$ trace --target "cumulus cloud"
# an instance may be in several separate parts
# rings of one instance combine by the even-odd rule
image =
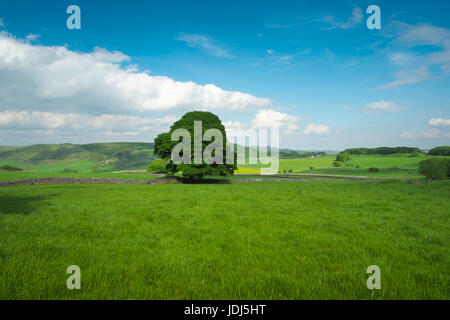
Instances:
[[[61,129],[66,128],[75,129],[120,130],[127,129],[148,130],[149,126],[162,124],[169,125],[178,119],[172,116],[167,116],[157,119],[143,118],[125,115],[117,115],[105,114],[98,116],[94,116],[75,113],[70,113],[64,114],[60,113],[33,111],[29,111],[7,110],[0,113],[0,129]]]
[[[134,141],[151,141],[158,133],[167,131],[171,124],[179,118],[169,115],[159,118],[152,118],[113,114],[102,114],[97,116],[78,113],[65,113],[19,110],[0,111],[0,143],[10,145],[9,137],[14,137],[20,144],[22,140],[27,144],[32,143],[45,143],[67,141],[76,143],[82,141],[107,141],[121,139],[128,140],[132,136]],[[224,121],[223,124],[226,128],[227,136],[247,136],[248,129],[278,129],[285,133],[290,133],[299,127],[295,124],[301,118],[270,110],[261,110],[250,122],[230,121]]]
[[[200,85],[193,82],[180,82],[164,76],[152,76],[144,72],[140,73],[136,72],[138,66],[132,65],[125,69],[121,65],[130,61],[130,57],[118,51],[111,52],[97,47],[93,52],[87,53],[74,52],[63,46],[50,46],[34,45],[26,41],[18,39],[5,32],[0,32],[0,110],[13,109],[33,109],[37,111],[48,111],[90,113],[133,114],[157,110],[192,109],[205,108],[211,110],[223,109],[228,110],[239,110],[270,105],[271,100],[236,91],[226,91],[212,84]]]
[[[0,113],[0,133],[11,135],[23,134],[24,137],[28,137],[35,132],[42,134],[49,133],[56,136],[70,136],[71,139],[78,140],[82,139],[87,133],[94,135],[96,139],[101,139],[106,136],[139,136],[149,141],[157,133],[167,129],[177,118],[170,116],[155,119],[121,115],[104,114],[99,116],[94,116],[76,113],[61,113],[34,111],[7,110]],[[42,142],[46,142],[48,138],[42,136]]]
[[[285,133],[289,134],[293,132],[299,128],[297,123],[302,118],[279,112],[272,110],[268,109],[266,110],[261,110],[257,113],[253,119],[248,122],[232,121],[224,121],[223,124],[225,127],[228,136],[247,136],[249,131],[247,130],[252,130],[253,133],[255,129],[278,129],[281,133]]]
[[[203,52],[210,55],[220,57],[231,58],[232,56],[224,47],[220,45],[212,38],[208,36],[199,34],[187,34],[181,33],[175,40],[181,41],[186,43],[189,47],[201,50]]]
[[[239,121],[224,121],[223,124],[225,128],[227,136],[229,137],[240,136],[246,136],[245,132],[249,128],[248,124],[243,123]]]
[[[266,110],[261,110],[258,112],[253,120],[251,120],[251,124],[252,128],[284,129],[290,131],[298,129],[297,122],[301,120],[301,117],[292,116],[285,113],[278,112],[270,109]]]
[[[309,124],[306,128],[303,133],[306,135],[320,135],[329,134],[331,130],[329,126],[318,124]]]
[[[437,118],[433,118],[429,120],[428,124],[431,126],[450,126],[450,119]]]
[[[387,113],[398,112],[406,110],[405,108],[400,107],[393,102],[385,101],[378,101],[380,102],[375,102],[367,104],[363,110],[364,112],[369,113]]]
[[[222,123],[226,129],[227,130],[239,129],[243,129],[247,126],[245,124],[240,122],[241,121],[223,121],[223,123]]]

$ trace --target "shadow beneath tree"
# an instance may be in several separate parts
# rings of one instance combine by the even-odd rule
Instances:
[[[49,196],[26,196],[4,195],[0,195],[0,215],[17,214],[27,215],[32,213],[40,206],[41,206],[43,201],[49,199]]]
[[[185,184],[227,184],[231,183],[231,180],[227,179],[192,179],[186,178],[176,177],[177,181],[182,183]]]

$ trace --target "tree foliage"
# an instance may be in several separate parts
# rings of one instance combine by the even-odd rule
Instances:
[[[5,165],[0,167],[0,171],[24,171],[22,170],[24,169],[20,168],[13,166],[9,165]]]
[[[221,176],[232,175],[237,168],[236,164],[225,164],[226,156],[227,144],[225,127],[217,116],[209,112],[194,111],[186,113],[183,117],[172,125],[169,132],[160,134],[155,140],[154,153],[167,161],[166,168],[168,172],[173,174],[181,172],[182,176],[191,179],[201,179],[207,176]],[[218,163],[206,164],[203,158],[201,164],[194,164],[194,121],[202,121],[202,137],[207,129],[217,129],[222,133],[223,139],[223,145],[222,164]],[[177,145],[181,141],[171,141],[172,133],[178,129],[185,129],[190,132],[191,140],[191,153],[190,157],[191,161],[189,164],[184,163],[176,164],[171,160],[171,154],[173,147]],[[205,148],[214,141],[202,141],[202,155]]]
[[[163,159],[157,159],[151,163],[147,170],[147,172],[153,173],[157,173],[161,174],[163,173],[167,173],[167,161]]]
[[[428,154],[431,155],[448,156],[450,156],[450,146],[438,146],[440,147],[436,147],[430,150],[429,150]]]
[[[450,177],[450,159],[436,158],[429,159],[419,162],[419,173],[427,177],[427,179],[434,180],[442,180]]]
[[[334,162],[333,160],[333,165],[336,167],[342,167],[342,162],[340,161],[335,160]]]
[[[351,159],[351,158],[348,152],[342,152],[338,154],[337,155],[335,161],[343,162],[348,161],[352,160]]]
[[[169,133],[161,133],[155,138],[154,143],[155,143],[154,148],[154,154],[159,155],[162,159],[166,159],[170,158],[172,149],[177,143],[178,142],[172,141],[171,140],[171,134]]]
[[[343,152],[347,152],[350,155],[365,155],[386,154],[406,154],[415,152],[419,153],[421,152],[419,148],[413,147],[379,147],[375,148],[353,148],[347,149]]]

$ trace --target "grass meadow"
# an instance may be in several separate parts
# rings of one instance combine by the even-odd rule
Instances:
[[[62,172],[31,172],[26,171],[22,172],[0,172],[0,181],[10,181],[15,180],[35,178],[56,177],[86,178],[106,178],[138,180],[143,179],[155,179],[158,177],[152,174],[132,173],[124,173],[102,172],[93,173],[93,172],[78,173]]]
[[[0,299],[450,299],[449,231],[450,181],[416,184],[393,181],[375,183],[330,181],[295,181],[192,185],[184,184],[150,185],[43,185],[0,188]],[[370,265],[378,265],[381,270],[381,290],[368,290],[366,269]],[[68,290],[66,268],[75,264],[81,268],[81,290]]]
[[[372,176],[388,177],[405,176],[418,176],[418,167],[420,162],[433,156],[420,155],[412,158],[409,154],[395,154],[391,155],[351,155],[351,161],[344,163],[344,166],[338,168],[333,166],[336,155],[327,155],[320,157],[312,158],[290,159],[280,159],[279,164],[279,168],[281,172],[291,170],[295,173],[345,175]],[[379,168],[379,172],[369,172],[369,167],[374,167]],[[251,165],[248,164],[241,167],[258,168],[257,164]]]

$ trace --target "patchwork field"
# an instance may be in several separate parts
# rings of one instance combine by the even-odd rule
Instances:
[[[154,157],[153,152],[153,143],[135,143],[123,142],[121,143],[97,143],[81,145],[75,144],[42,144],[19,147],[8,147],[0,146],[0,166],[5,165],[12,165],[26,170],[26,171],[38,173],[49,173],[60,172],[66,169],[73,170],[83,173],[88,173],[93,171],[108,172],[126,169],[129,170],[145,170]]]
[[[377,176],[384,177],[407,176],[418,176],[419,162],[434,156],[420,155],[412,158],[409,154],[395,154],[391,155],[372,155],[352,156],[349,162],[344,163],[343,167],[338,168],[333,166],[336,155],[326,155],[321,157],[313,158],[287,159],[280,159],[279,166],[281,172],[292,170],[293,173],[318,174],[348,175],[363,176]],[[371,167],[379,168],[379,172],[368,172]],[[258,168],[258,165],[242,165],[242,167],[254,168]]]
[[[0,188],[0,299],[303,299],[449,299],[450,269],[449,229],[450,185],[448,181],[417,185],[393,181],[376,183],[331,181],[327,182],[271,182],[191,185],[55,185]],[[82,290],[66,290],[66,267],[74,264],[81,267]],[[376,264],[381,268],[382,289],[373,292],[366,288],[367,266]]]

